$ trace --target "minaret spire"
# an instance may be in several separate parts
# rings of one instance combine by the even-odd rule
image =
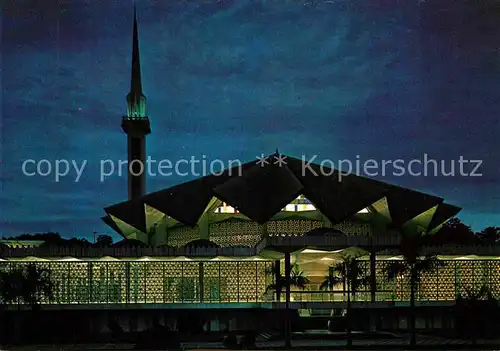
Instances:
[[[134,2],[133,32],[132,49],[131,80],[130,92],[127,97],[128,112],[126,116],[136,118],[146,118],[146,99],[143,93],[142,89],[141,68],[140,64],[139,41],[136,6]]]
[[[134,7],[133,30],[133,35],[132,56],[131,79],[131,93],[134,93],[138,95],[142,95],[142,86],[141,75],[140,60],[139,47],[138,28],[137,21],[136,6],[134,1]]]
[[[149,119],[146,112],[146,99],[142,91],[141,71],[140,66],[138,29],[135,2],[134,3],[133,34],[132,51],[131,80],[131,84],[130,91],[126,98],[127,102],[127,115],[122,118],[122,129],[127,134],[128,154],[128,188],[129,200],[135,199],[145,195],[146,189],[146,182],[144,169],[146,157],[146,136],[151,132]]]

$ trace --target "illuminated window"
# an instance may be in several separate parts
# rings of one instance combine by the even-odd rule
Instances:
[[[229,205],[227,205],[224,201],[221,206],[215,209],[214,213],[230,213],[235,214],[240,213],[235,208]]]
[[[283,209],[283,211],[292,212],[314,211],[316,210],[316,209],[312,203],[302,195],[300,195]]]
[[[357,212],[360,213],[369,213],[369,210],[366,208],[363,209]]]

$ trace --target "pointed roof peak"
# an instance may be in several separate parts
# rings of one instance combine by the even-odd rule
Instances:
[[[135,0],[133,2],[133,11],[134,9],[133,14],[134,22],[138,21],[137,20],[137,9]]]
[[[139,43],[138,31],[137,16],[136,5],[134,0],[133,30],[133,35],[132,56],[131,79],[131,93],[142,94],[142,85],[140,64]]]

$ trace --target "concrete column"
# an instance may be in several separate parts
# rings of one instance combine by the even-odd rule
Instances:
[[[285,276],[286,286],[285,284],[286,292],[286,306],[287,310],[289,308],[290,298],[290,293],[291,289],[290,285],[291,267],[290,253],[286,252],[288,253],[285,253]]]
[[[388,220],[383,216],[379,214],[374,214],[371,223],[371,235],[370,240],[371,244],[370,251],[370,279],[371,301],[375,303],[376,297],[376,260],[377,244],[375,239],[373,238],[387,234],[387,226]]]
[[[204,269],[203,262],[199,262],[199,295],[200,303],[203,303],[204,301]]]
[[[275,263],[274,267],[275,269],[274,273],[275,277],[275,282],[277,286],[277,288],[280,283],[281,279],[280,280],[281,275],[281,271],[280,260],[276,260]],[[276,300],[279,302],[281,297],[281,293],[280,289],[276,289],[275,296]]]
[[[200,239],[204,239],[209,240],[210,238],[209,223],[210,225],[209,218],[210,213],[204,213],[199,220],[198,225],[199,227]]]
[[[291,270],[290,253],[286,252],[285,255],[285,279],[286,285],[285,283],[286,289],[286,316],[285,321],[286,319],[285,332],[285,348],[291,348],[291,323],[290,319],[291,315],[290,306],[290,295],[291,289],[290,282]]]

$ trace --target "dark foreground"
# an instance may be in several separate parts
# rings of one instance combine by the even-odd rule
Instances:
[[[453,339],[431,336],[419,336],[416,347],[420,350],[468,350],[472,349],[485,350],[498,350],[500,347],[500,339],[477,340],[476,346],[469,341],[465,340]],[[70,344],[52,345],[0,346],[0,350],[27,351],[66,351],[89,350],[139,350],[135,344],[127,343],[103,343],[101,344]],[[353,340],[353,344],[352,349],[373,350],[391,349],[396,350],[409,350],[407,337],[399,338],[383,339],[374,340],[370,339]],[[315,340],[292,340],[292,348],[296,350],[346,350],[346,340],[325,340],[317,339]],[[222,342],[183,342],[181,345],[182,350],[232,350],[225,347]],[[269,341],[260,340],[256,342],[255,350],[284,350],[284,344],[283,340]],[[145,351],[148,349],[139,349]]]

